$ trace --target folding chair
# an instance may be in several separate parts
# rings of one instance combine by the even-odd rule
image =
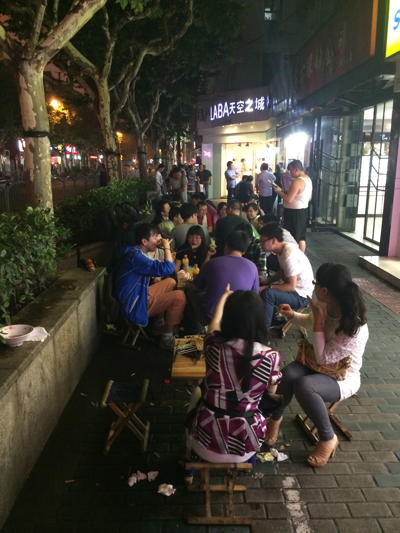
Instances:
[[[110,451],[111,447],[121,432],[126,426],[137,438],[141,442],[143,451],[146,451],[150,432],[150,422],[143,422],[136,413],[146,400],[149,384],[149,379],[145,378],[141,387],[132,383],[108,381],[104,390],[101,402],[102,407],[109,407],[118,417],[111,425],[106,441],[104,452],[105,456]]]
[[[150,340],[150,338],[142,326],[137,325],[125,320],[125,332],[121,343],[132,349],[140,349],[136,344],[141,335],[145,340]]]
[[[319,437],[317,429],[311,419],[307,415],[303,414],[297,414],[296,419],[311,441],[315,443],[319,441]],[[335,409],[338,407],[341,402],[337,401],[331,403],[328,408],[328,412],[331,422],[336,428],[340,430],[347,440],[352,440],[352,435],[351,433],[334,413]]]
[[[201,524],[205,525],[222,524],[239,525],[237,524],[252,525],[252,518],[245,516],[239,516],[235,515],[233,502],[234,492],[238,492],[246,491],[247,486],[235,484],[239,472],[249,472],[253,470],[253,465],[249,463],[222,463],[193,462],[185,464],[185,468],[189,470],[196,470],[200,472],[200,483],[195,485],[188,485],[188,491],[205,492],[205,508],[206,514],[203,516],[189,516],[186,521],[190,524]],[[228,492],[228,497],[227,516],[216,516],[212,514],[211,503],[211,492]],[[210,470],[225,470],[227,478],[225,484],[210,484]]]

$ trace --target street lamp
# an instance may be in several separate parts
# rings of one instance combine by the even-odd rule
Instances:
[[[119,131],[116,132],[116,137],[118,146],[119,160],[119,164],[120,180],[123,176],[122,175],[122,161],[121,146],[123,139],[123,133]]]
[[[49,103],[52,108],[56,111],[60,109],[62,106],[61,102],[55,98],[53,98]]]

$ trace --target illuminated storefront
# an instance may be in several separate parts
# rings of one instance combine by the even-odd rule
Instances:
[[[236,92],[228,93],[200,102],[197,125],[199,134],[202,138],[202,162],[209,168],[213,175],[211,195],[216,198],[226,196],[227,192],[224,176],[227,161],[232,161],[240,175],[247,174],[255,176],[264,161],[273,167],[277,161],[278,151],[276,139],[266,134],[274,127],[274,122],[271,116],[271,102],[267,87]]]

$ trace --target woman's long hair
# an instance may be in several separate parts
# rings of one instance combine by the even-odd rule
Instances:
[[[316,281],[320,287],[326,287],[336,301],[340,308],[341,314],[340,322],[338,327],[336,333],[342,332],[349,336],[354,336],[362,325],[366,323],[366,309],[361,292],[358,286],[352,279],[349,269],[343,265],[331,263],[324,263],[318,269],[316,275]]]
[[[169,204],[169,201],[165,200],[160,200],[157,204],[155,208],[155,215],[153,220],[152,223],[157,225],[163,222],[163,218],[162,214],[163,208],[165,204]]]
[[[241,370],[242,384],[242,391],[247,392],[252,372],[252,367],[251,363],[253,355],[253,346],[255,341],[265,345],[268,343],[268,330],[266,324],[264,307],[260,296],[256,293],[252,291],[247,291],[239,290],[232,293],[227,299],[224,309],[221,325],[221,336],[224,342],[236,339],[243,339],[245,342],[245,348],[243,356],[243,365]]]

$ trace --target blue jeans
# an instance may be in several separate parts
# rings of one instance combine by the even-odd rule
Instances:
[[[308,303],[307,299],[301,296],[296,291],[282,291],[272,288],[268,288],[261,292],[261,297],[264,303],[265,314],[267,327],[271,326],[275,310],[280,304],[289,304],[294,310],[307,307]]]

